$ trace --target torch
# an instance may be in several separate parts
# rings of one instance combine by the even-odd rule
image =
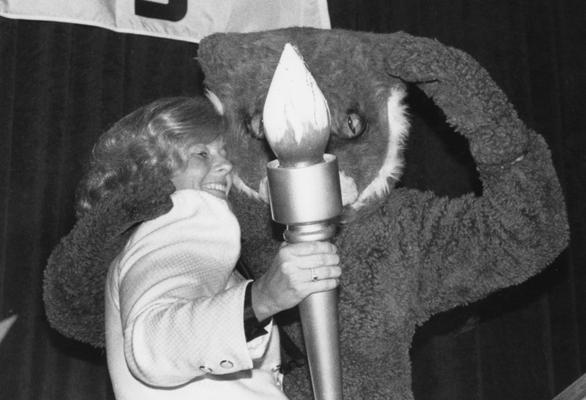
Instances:
[[[328,240],[334,236],[336,229],[336,218],[343,212],[337,161],[334,155],[324,154],[330,132],[330,117],[327,102],[296,49],[291,44],[286,44],[272,79],[263,110],[263,121],[266,138],[277,158],[266,165],[272,220],[285,225],[284,239],[291,243]],[[302,301],[299,307],[315,400],[342,400],[342,378],[339,349],[337,290],[314,293]]]

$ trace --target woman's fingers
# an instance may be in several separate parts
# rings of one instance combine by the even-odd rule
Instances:
[[[305,242],[301,243],[287,244],[280,248],[278,253],[268,271],[253,284],[253,307],[257,316],[266,317],[296,305],[310,294],[335,289],[338,285],[342,271],[336,246],[328,242]]]
[[[322,280],[326,279],[339,278],[343,271],[339,265],[340,261],[338,254],[320,254],[300,257],[283,262],[281,266],[282,271],[289,279],[293,283],[299,283]]]
[[[312,281],[304,283],[300,288],[303,293],[303,298],[304,298],[314,293],[332,290],[339,286],[339,279],[324,279],[322,280]]]
[[[288,243],[280,249],[281,253],[284,257],[295,257],[312,255],[319,254],[337,254],[337,247],[331,243],[327,242],[314,241],[312,242]]]
[[[313,282],[330,279],[338,279],[341,275],[342,271],[339,266],[324,266],[320,267],[305,268],[301,270],[306,277],[307,278],[302,280],[309,281]]]
[[[330,290],[338,286],[342,270],[340,266],[340,258],[337,252],[336,246],[328,242],[303,242],[289,245],[282,256],[284,260],[282,266],[285,273],[289,275],[293,284],[302,295],[307,295],[321,291]]]
[[[318,267],[325,266],[335,266],[340,264],[340,257],[336,254],[327,253],[323,254],[316,254],[298,257],[290,263],[301,269],[305,269]]]
[[[304,298],[314,293],[332,290],[339,286],[339,281],[342,271],[339,266],[324,266],[322,267],[318,267],[302,269],[301,271],[305,273],[306,277],[304,281],[299,284],[298,290],[303,293]]]
[[[325,265],[338,265],[340,262],[340,258],[338,254],[334,252],[309,252],[303,255],[299,254],[294,255],[290,253],[280,253],[281,263],[289,268],[310,268]]]

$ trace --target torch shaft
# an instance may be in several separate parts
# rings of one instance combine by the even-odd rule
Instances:
[[[315,293],[309,296],[299,305],[303,331],[306,347],[315,400],[339,400],[343,399],[342,390],[342,378],[339,349],[337,312],[337,291],[331,290],[326,292]]]
[[[315,293],[309,296],[300,303],[299,307],[313,390],[315,400],[342,400],[343,396],[342,385],[342,373],[339,348],[338,305],[338,293],[336,289],[328,291]],[[326,222],[319,223],[289,226],[283,235],[288,242],[294,243],[318,240],[330,240],[335,233],[335,224]]]

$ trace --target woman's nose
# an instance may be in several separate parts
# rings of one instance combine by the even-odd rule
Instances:
[[[220,155],[218,155],[216,159],[215,166],[216,171],[225,173],[229,173],[232,170],[233,166],[231,162],[227,159],[224,157]]]

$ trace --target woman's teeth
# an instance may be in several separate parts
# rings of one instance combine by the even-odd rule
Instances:
[[[224,193],[227,191],[227,186],[223,184],[215,183],[210,183],[202,186],[202,189],[207,190],[213,190],[218,191]]]

